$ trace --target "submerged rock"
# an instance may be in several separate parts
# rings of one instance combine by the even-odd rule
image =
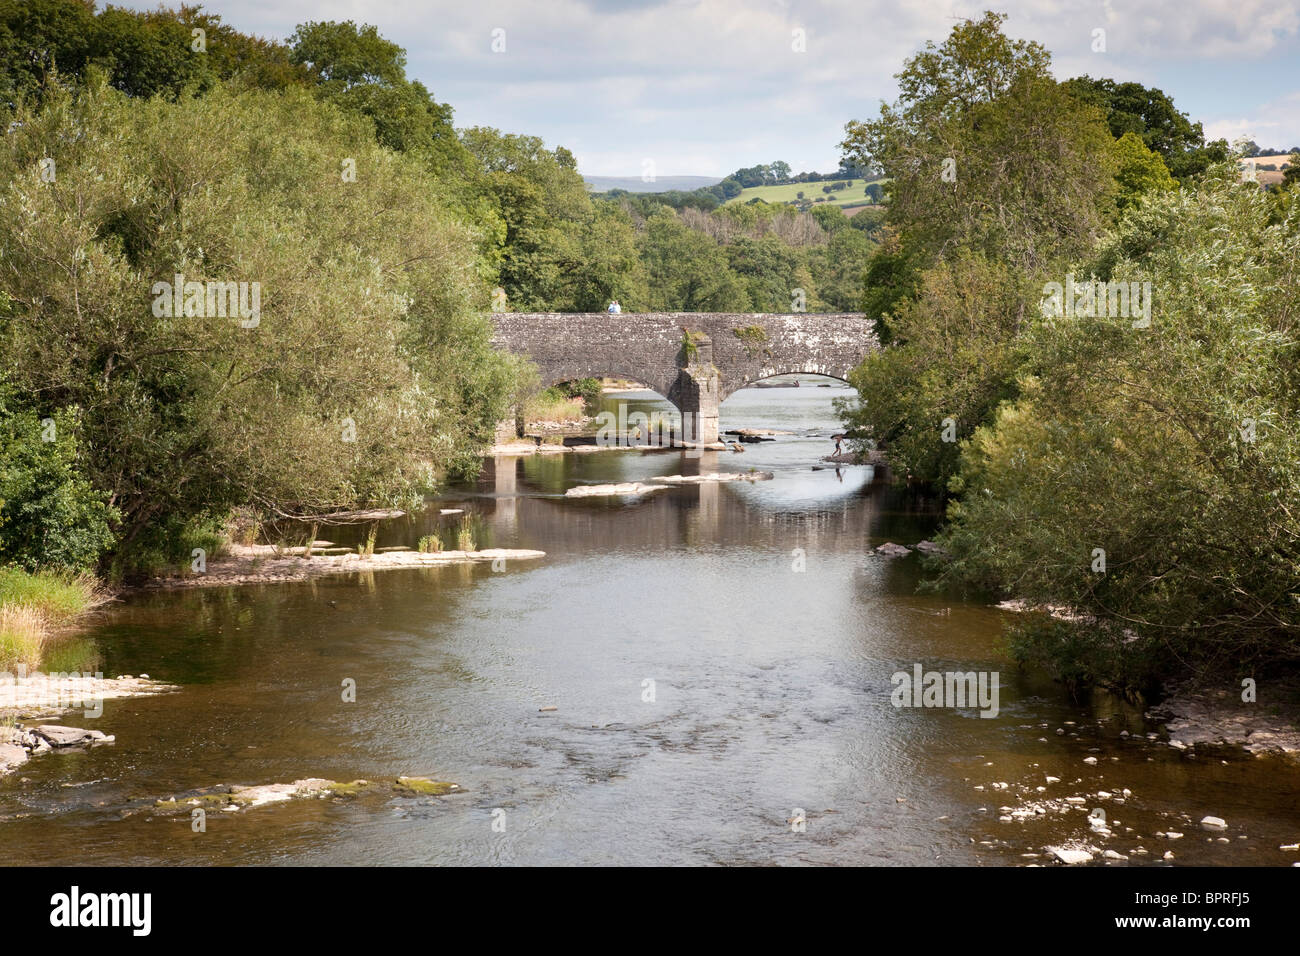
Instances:
[[[624,482],[620,483],[575,486],[566,490],[565,495],[571,497],[637,496],[664,489],[667,486],[660,484],[648,484],[640,482]]]
[[[911,548],[891,542],[887,542],[874,549],[874,553],[884,557],[894,558],[895,557],[902,557],[911,554]]]
[[[187,812],[195,808],[229,811],[238,811],[296,799],[322,799],[330,797],[351,797],[370,787],[370,781],[358,780],[342,783],[321,778],[305,778],[291,783],[248,786],[220,786],[193,791],[178,797],[157,800],[154,804],[155,809],[165,812]]]
[[[396,779],[396,788],[400,791],[405,791],[410,793],[424,795],[441,796],[460,791],[460,786],[455,783],[431,780],[425,777],[411,777],[403,776]]]
[[[686,476],[680,475],[655,477],[648,480],[657,484],[694,484],[739,481],[751,481],[771,480],[775,477],[773,472],[750,471],[746,472],[706,473],[708,474]]]

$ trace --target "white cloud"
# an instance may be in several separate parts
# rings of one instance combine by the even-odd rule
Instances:
[[[1263,148],[1289,149],[1300,144],[1300,90],[1254,108],[1245,116],[1217,118],[1205,122],[1204,127],[1207,139],[1225,138],[1229,143],[1243,136],[1254,141]]]
[[[303,20],[348,19],[371,23],[408,50],[408,71],[456,109],[458,125],[488,125],[538,136],[573,149],[585,173],[635,176],[642,157],[655,156],[660,174],[724,174],[737,167],[784,157],[797,168],[834,168],[845,121],[874,114],[878,102],[896,95],[893,75],[926,40],[942,41],[960,16],[976,17],[989,5],[1012,14],[1006,28],[1013,36],[1038,40],[1052,50],[1058,77],[1087,73],[1161,86],[1198,119],[1197,110],[1167,81],[1170,69],[1205,60],[1224,73],[1224,83],[1239,82],[1245,103],[1258,98],[1249,80],[1234,78],[1232,69],[1240,60],[1276,58],[1280,95],[1297,84],[1287,56],[1300,37],[1300,0],[1149,0],[1140,4],[1109,0],[915,0],[905,5],[879,0],[636,0],[620,3],[574,0],[479,0],[473,4],[408,0],[211,0],[205,5],[238,29],[284,38]],[[1099,25],[1107,30],[1107,53],[1091,52],[1092,30]],[[491,53],[492,29],[506,30],[506,53]],[[806,30],[807,53],[791,50],[792,29]],[[149,9],[157,0],[124,0],[130,6]]]

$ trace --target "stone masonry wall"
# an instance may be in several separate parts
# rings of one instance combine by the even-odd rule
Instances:
[[[714,361],[720,374],[721,398],[761,378],[792,372],[816,373],[844,379],[865,355],[880,348],[867,319],[860,313],[734,314],[722,313],[493,313],[496,347],[530,356],[540,369],[545,385],[578,378],[610,376],[637,379],[667,397],[677,379],[684,328],[711,336]],[[738,337],[734,330],[762,327],[765,336]]]

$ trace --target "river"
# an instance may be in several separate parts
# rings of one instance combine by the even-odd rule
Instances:
[[[743,389],[723,405],[723,426],[785,429],[797,434],[691,460],[676,452],[611,451],[489,460],[478,483],[450,489],[426,514],[384,524],[378,545],[413,544],[452,507],[480,515],[491,546],[544,549],[542,561],[360,574],[301,583],[135,594],[100,614],[92,628],[108,674],[144,674],[181,685],[177,693],[105,703],[102,718],[66,720],[116,735],[116,744],[38,757],[0,783],[0,859],[9,864],[1013,864],[1044,863],[1043,846],[1082,843],[1117,852],[1129,864],[1183,863],[1288,864],[1298,856],[1278,849],[1300,838],[1300,773],[1294,764],[1232,751],[1183,754],[1145,735],[1157,729],[1108,697],[1076,703],[1044,676],[1019,672],[999,645],[1005,611],[946,595],[917,594],[918,558],[882,559],[868,552],[884,540],[913,544],[936,529],[934,505],[877,481],[869,467],[813,470],[838,426],[831,400],[851,392],[806,381],[802,388]],[[404,773],[458,782],[465,792],[445,797],[404,797],[382,787],[348,800],[302,800],[208,817],[206,832],[194,832],[189,818],[155,814],[151,801],[213,784],[264,784],[307,778],[390,780]],[[998,672],[999,714],[984,719],[975,708],[894,708],[891,674],[924,670]],[[566,487],[678,473],[770,469],[774,480],[671,488],[640,499],[564,499]],[[664,407],[652,393],[605,396],[647,410]],[[1205,832],[1195,823],[1208,813],[1226,819],[1226,831]],[[1096,836],[1087,817],[1103,811],[1111,837]],[[355,680],[356,702],[343,702],[344,681]]]

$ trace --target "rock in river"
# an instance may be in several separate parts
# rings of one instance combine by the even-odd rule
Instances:
[[[0,774],[13,770],[25,763],[28,759],[27,751],[15,744],[7,743],[0,743]]]
[[[1093,858],[1092,853],[1085,849],[1079,849],[1050,846],[1045,848],[1046,852],[1063,863],[1070,865],[1075,865],[1090,862]]]
[[[34,733],[54,747],[66,747],[94,743],[109,743],[114,742],[115,738],[100,731],[83,729],[58,725],[42,725],[34,728]]]
[[[908,556],[912,552],[908,547],[891,542],[887,542],[875,548],[875,553],[881,556],[890,558]]]

